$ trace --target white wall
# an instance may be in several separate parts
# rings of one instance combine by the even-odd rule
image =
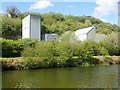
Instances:
[[[87,39],[87,34],[78,34],[80,35],[75,35],[75,38],[78,40],[83,41]]]
[[[30,15],[29,15],[23,19],[22,20],[22,38],[30,38]]]
[[[86,28],[75,31],[75,35],[76,39],[81,41],[88,40],[93,40],[94,42],[94,38],[96,34],[96,28],[94,27],[89,27],[87,28]],[[83,35],[82,33],[83,31]],[[91,31],[91,29],[92,29],[92,30]],[[81,32],[81,30],[82,30],[82,31]]]
[[[87,40],[91,40],[96,42],[100,42],[98,41],[102,40],[106,38],[106,35],[104,34],[96,34],[96,27],[92,27],[94,28],[91,28],[88,30],[89,32],[81,34],[78,32],[83,32],[79,30],[80,31],[75,32],[75,35],[76,39],[82,41]],[[83,30],[84,33],[84,30],[87,30],[85,29],[80,29]],[[87,27],[87,29],[88,29],[88,28]],[[93,30],[90,30],[91,29]]]

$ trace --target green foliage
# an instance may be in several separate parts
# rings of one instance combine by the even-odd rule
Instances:
[[[42,21],[41,25],[41,29],[43,34],[46,33],[55,33],[60,35],[67,31],[75,31],[79,29],[85,28],[91,26],[96,26],[97,28],[97,32],[101,32],[105,34],[109,34],[113,32],[111,31],[115,31],[119,32],[120,30],[120,28],[116,25],[111,25],[113,24],[103,22],[99,19],[89,16],[76,16],[68,15],[64,15],[60,13],[57,13],[51,12],[43,14],[30,12],[25,12],[20,14],[16,17],[18,18],[14,18],[8,17],[9,16],[3,14],[2,17],[2,32],[3,38],[12,39],[16,39],[21,37],[21,33],[22,25],[21,20],[25,17],[30,14],[35,15],[37,15],[41,17],[41,21]]]
[[[93,54],[94,50],[93,51],[94,47],[93,49],[91,45],[90,47],[90,45],[89,41],[88,41],[81,43],[80,42],[72,43],[68,41],[55,42],[51,41],[42,41],[40,42],[33,47],[27,47],[24,51],[23,49],[22,56],[25,57],[39,57],[43,59],[43,62],[44,60],[46,64],[54,67],[56,66],[57,67],[66,66],[66,65],[69,66],[77,66],[78,64],[87,63],[92,63],[91,59],[92,59]],[[71,58],[75,55],[79,57],[79,60],[77,61],[72,61]],[[73,64],[70,63],[73,62]],[[62,65],[61,64],[62,62]]]
[[[92,63],[93,54],[94,55],[98,54],[97,53],[97,44],[95,42],[91,41],[86,41],[82,42],[78,41],[74,43],[73,44],[73,49],[72,47],[73,53],[74,56],[78,56],[79,58],[78,63],[85,62],[83,63],[88,63],[86,62],[91,63]]]
[[[21,13],[17,16],[21,19],[22,19],[29,15],[29,14],[34,15],[41,16],[41,14],[40,13],[30,12],[25,12]]]
[[[35,45],[35,44],[39,42],[37,40],[29,39],[31,38],[26,38],[24,39],[19,39],[14,41],[17,41],[18,45],[20,42],[22,45],[21,49],[22,48],[25,49],[26,47],[31,46],[31,47]]]
[[[2,61],[2,70],[7,70],[14,69],[11,65],[11,64],[5,61]]]
[[[60,36],[59,41],[62,42],[67,42],[65,41],[72,42],[76,42],[77,40],[76,39],[73,31],[68,31],[66,32]]]
[[[65,32],[66,31],[75,31],[79,29],[88,27],[89,26],[96,26],[97,28],[97,32],[102,32],[106,34],[108,34],[112,32],[113,31],[119,31],[120,29],[119,30],[117,25],[113,25],[109,23],[102,22],[100,19],[89,16],[77,16],[67,15],[63,15],[59,13],[50,12],[50,13],[43,14],[41,15],[43,20],[42,22],[43,22],[46,28],[46,31],[45,29],[43,30],[47,32],[45,33],[54,33],[61,34]]]
[[[109,34],[113,32],[114,31],[115,31],[119,32],[120,30],[120,28],[116,25],[112,25],[109,23],[101,23],[97,25],[97,32],[101,32],[105,34]]]
[[[79,60],[75,60],[72,58],[68,60],[66,60],[66,66],[73,67],[80,65]],[[81,63],[82,63],[82,62],[81,61]]]
[[[99,55],[100,55],[104,56],[109,55],[108,51],[105,47],[101,47],[99,48],[100,52],[99,50]]]
[[[54,54],[53,50],[54,52],[53,48],[54,50],[53,45],[54,45],[52,41],[42,41],[38,43],[34,46],[36,47],[28,47],[22,52],[22,56],[25,57],[41,57],[47,60],[51,60],[53,56],[53,52]]]
[[[64,21],[64,16],[60,13],[54,13],[52,17],[57,21]]]
[[[87,62],[91,63],[90,60],[91,62],[92,58],[94,52],[92,47],[92,43],[91,45],[90,41],[85,41],[81,43],[83,44],[82,45],[79,51],[78,55],[81,60],[85,63]]]
[[[17,57],[21,56],[21,52],[24,48],[28,46],[32,46],[36,44],[34,43],[38,42],[36,40],[26,39],[13,40],[1,39],[2,45],[2,57]]]
[[[2,37],[8,39],[16,39],[20,37],[21,35],[21,33],[22,29],[21,31],[22,27],[21,29],[22,25],[21,27],[22,22],[21,24],[21,19],[17,18],[11,18],[4,15],[2,17]]]
[[[28,47],[24,50],[22,55],[26,57],[40,57],[44,59],[43,61],[45,61],[46,65],[51,67],[74,66],[83,65],[94,64],[95,62],[93,60],[93,56],[96,55],[100,55],[105,56],[111,54],[109,55],[113,54],[109,52],[109,48],[106,45],[106,41],[102,41],[98,43],[96,43],[92,41],[86,41],[82,42],[75,40],[77,39],[72,38],[72,32],[67,32],[61,36],[58,40],[54,41],[42,41],[35,45],[35,47]],[[71,58],[74,56],[80,57],[79,58],[79,60],[75,61],[74,62]],[[115,51],[113,55],[117,55],[115,53]],[[107,45],[109,45],[108,42]],[[113,40],[114,41],[115,37]],[[113,49],[115,49],[114,47]],[[111,44],[111,41],[110,42]],[[114,43],[115,45],[115,42]],[[117,45],[117,42],[116,43]]]
[[[15,6],[9,6],[8,8],[7,6],[6,12],[7,10],[8,14],[10,14],[12,18],[14,18],[18,17],[18,16],[20,13],[19,9]]]
[[[120,54],[120,43],[118,41],[119,36],[118,38],[119,34],[118,36],[119,32],[114,32],[110,34],[109,34],[106,39],[100,42],[99,41],[99,46],[104,47],[107,49],[109,54],[111,55],[115,55],[119,56]]]
[[[28,58],[24,58],[24,64],[23,62],[24,66],[24,69],[35,69],[39,68],[46,67],[45,63],[44,63],[42,58],[37,58],[39,57],[35,58],[37,57],[26,57]]]
[[[72,47],[71,42],[70,44],[67,40],[66,42],[60,42],[56,45],[55,49],[57,54],[61,60],[67,60],[71,58],[72,58],[73,54],[72,50],[70,49],[72,48],[71,45]]]
[[[85,23],[87,26],[91,26],[91,24],[92,24],[90,20],[86,20]]]

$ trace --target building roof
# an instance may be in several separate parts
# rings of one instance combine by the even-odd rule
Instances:
[[[86,34],[90,32],[94,27],[95,29],[95,26],[90,27],[81,29],[75,31],[75,34]]]

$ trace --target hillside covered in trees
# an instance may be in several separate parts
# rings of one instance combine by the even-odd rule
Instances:
[[[119,29],[118,25],[114,25],[109,23],[104,22],[101,20],[97,18],[89,16],[76,16],[68,15],[64,15],[60,13],[51,12],[43,14],[37,13],[30,12],[32,13],[27,12],[14,14],[12,13],[14,12],[10,12],[10,10],[8,10],[9,12],[8,13],[12,15],[10,17],[8,14],[4,14],[0,15],[2,16],[2,37],[4,38],[11,39],[15,39],[19,37],[19,38],[21,37],[22,29],[22,19],[28,15],[30,14],[35,15],[41,16],[41,27],[42,33],[53,33],[58,34],[60,35],[66,31],[75,31],[79,29],[84,28],[91,26],[96,26],[97,30],[97,33],[105,34],[109,34],[113,32],[113,31],[118,32],[120,32],[120,27]]]

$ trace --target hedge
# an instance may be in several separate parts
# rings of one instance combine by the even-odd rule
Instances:
[[[2,57],[20,57],[21,55],[21,51],[25,49],[26,47],[31,46],[31,47],[35,45],[37,42],[36,40],[28,39],[29,38],[25,39],[13,40],[5,39],[1,38],[0,41],[1,43],[2,41]]]

